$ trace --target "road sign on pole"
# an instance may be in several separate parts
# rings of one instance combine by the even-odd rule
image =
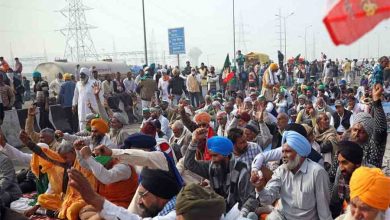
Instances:
[[[185,54],[185,44],[184,27],[180,27],[182,28],[176,28],[168,29],[169,51],[170,53],[170,55],[181,54]]]

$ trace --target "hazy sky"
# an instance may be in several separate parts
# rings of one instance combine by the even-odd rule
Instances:
[[[276,15],[280,8],[285,16],[292,12],[296,13],[287,19],[287,56],[290,57],[300,53],[304,56],[304,42],[303,38],[306,26],[312,25],[307,32],[307,50],[308,58],[318,57],[322,51],[332,57],[344,58],[367,57],[378,57],[378,38],[380,43],[379,53],[389,55],[390,47],[390,21],[384,21],[368,34],[350,46],[335,47],[331,41],[322,21],[326,11],[326,0],[236,0],[236,48],[247,52],[254,51],[266,53],[276,60],[276,52],[279,48],[278,21]],[[145,0],[146,22],[148,43],[159,57],[164,51],[168,52],[168,28],[185,27],[186,47],[188,53],[190,48],[197,47],[203,52],[200,61],[221,66],[227,53],[233,54],[232,13],[232,0]],[[63,0],[0,0],[0,12],[2,20],[0,27],[0,54],[9,59],[11,44],[14,55],[20,57],[43,56],[45,46],[49,60],[64,56],[65,37],[57,30],[67,26],[67,19],[55,11],[66,7],[67,1]],[[84,0],[84,4],[94,9],[86,12],[88,23],[97,27],[91,31],[95,47],[98,53],[114,51],[114,43],[117,52],[128,51],[139,51],[143,49],[142,8],[141,0]],[[315,39],[315,55],[313,44]]]

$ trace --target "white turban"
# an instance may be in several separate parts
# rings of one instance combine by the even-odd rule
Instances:
[[[85,67],[81,67],[83,68],[80,68],[80,74],[83,73],[87,75],[89,78],[91,75],[91,73],[89,69]]]
[[[37,143],[37,147],[38,146],[42,148],[49,148],[49,146],[45,143]]]

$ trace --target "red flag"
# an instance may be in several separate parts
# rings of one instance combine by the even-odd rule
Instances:
[[[204,150],[203,160],[210,161],[211,159],[211,155],[208,149],[207,143]],[[208,139],[213,137],[215,135],[213,129],[210,127],[209,127],[207,139],[208,137]]]
[[[348,45],[352,43],[374,28],[378,24],[383,20],[390,17],[390,0],[338,0],[331,8],[323,20],[334,43],[337,45],[343,44]]]
[[[223,81],[225,84],[229,82],[234,76],[234,72],[230,72]]]

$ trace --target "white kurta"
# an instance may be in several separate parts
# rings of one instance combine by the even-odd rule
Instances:
[[[49,85],[49,91],[50,97],[53,97],[58,98],[58,94],[59,96],[61,85],[65,82],[62,80],[56,79],[52,81]]]
[[[172,134],[172,131],[170,127],[169,126],[169,120],[165,117],[163,115],[159,115],[161,116],[157,119],[160,121],[161,125],[161,131],[168,137],[168,141]]]
[[[168,101],[169,99],[169,94],[168,90],[169,80],[165,81],[164,82],[163,78],[160,78],[158,84],[158,88],[161,92],[160,95],[163,101]]]
[[[79,80],[76,85],[74,93],[73,101],[72,102],[73,106],[77,105],[80,130],[84,130],[85,129],[86,121],[86,115],[92,111],[88,108],[88,103],[91,103],[92,108],[98,111],[98,107],[96,99],[92,88],[93,82],[92,80],[88,80],[88,81],[84,86]],[[103,101],[103,99],[102,90],[99,95],[100,96],[100,100]]]

